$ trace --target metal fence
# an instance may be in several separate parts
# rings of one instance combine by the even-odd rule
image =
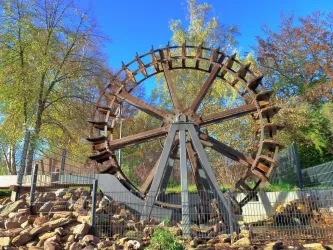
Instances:
[[[148,214],[142,214],[144,203],[119,203],[111,197],[122,195],[126,197],[126,193],[118,194],[101,194],[96,213],[96,231],[100,237],[114,237],[115,235],[128,236],[135,234],[149,235],[155,227],[168,225],[167,230],[171,231],[177,235],[205,238],[212,238],[225,233],[230,235],[240,229],[248,231],[251,242],[257,242],[271,240],[316,239],[328,239],[333,237],[333,190],[314,190],[310,191],[280,192],[258,192],[258,199],[250,201],[240,212],[233,213],[233,218],[236,223],[236,228],[231,224],[230,214],[220,209],[222,206],[212,193],[202,192],[190,193],[189,204],[181,204],[181,193],[173,194],[160,194],[156,203],[148,220]],[[181,210],[182,206],[188,206],[188,220],[184,220]],[[244,194],[239,193],[234,196],[239,201],[244,198]],[[206,194],[206,200],[201,199],[202,193]],[[231,205],[231,201],[226,194],[227,203]]]
[[[270,180],[272,184],[277,184],[282,183],[289,184],[295,186],[302,187],[303,185],[303,181],[300,163],[296,144],[293,143],[292,145],[285,149],[280,151],[278,155],[278,167],[273,170],[271,175]]]
[[[293,143],[292,145],[285,149],[280,151],[278,157],[278,167],[273,170],[270,180],[271,184],[278,184],[282,183],[291,185],[292,186],[297,186],[300,188],[313,188],[318,187],[325,188],[333,186],[333,161],[305,169],[301,169],[301,165],[299,159],[297,148],[296,144]]]
[[[150,207],[145,205],[146,197],[138,192],[134,194],[127,190],[123,192],[109,190],[102,193],[98,188],[98,179],[105,182],[101,175],[72,165],[66,169],[66,153],[62,153],[56,168],[40,159],[35,161],[36,167],[31,175],[21,174],[21,189],[18,196],[25,195],[30,204],[32,213],[51,213],[55,214],[63,212],[80,214],[80,218],[91,224],[95,234],[102,238],[107,237],[138,236],[142,237],[151,236],[157,227],[162,227],[176,235],[189,237],[212,238],[220,234],[227,234],[232,235],[240,230],[247,232],[251,242],[258,242],[270,240],[317,239],[333,239],[333,189],[288,191],[282,192],[260,192],[240,210],[233,208],[233,200],[241,201],[245,195],[241,193],[230,194],[226,191],[224,201],[220,200],[218,195],[213,192],[202,191],[190,192],[188,202],[184,203],[181,198],[182,193],[157,193],[155,204]],[[275,170],[271,180],[273,184],[282,182],[300,186],[315,187],[322,185],[331,186],[333,181],[333,164],[329,163],[301,171],[298,159],[296,144],[286,149],[279,154],[279,167]]]
[[[256,197],[243,207],[241,211],[234,209],[232,199],[239,201],[244,198],[244,193],[225,193],[225,204],[212,192],[189,192],[189,203],[182,202],[182,193],[158,193],[154,207],[145,207],[145,196],[128,192],[109,192],[101,193],[97,188],[98,184],[97,180],[88,176],[77,175],[64,172],[51,185],[42,178],[36,178],[47,173],[42,173],[35,167],[29,194],[29,199],[32,213],[50,213],[57,214],[63,212],[80,214],[80,218],[93,226],[94,233],[100,237],[118,237],[129,236],[141,237],[151,236],[157,227],[162,227],[176,235],[180,235],[188,237],[213,238],[221,234],[233,235],[233,232],[247,232],[250,239],[253,243],[270,240],[282,240],[305,239],[311,240],[326,239],[333,239],[333,189],[288,191],[282,192],[259,192]],[[231,208],[232,214],[228,213],[227,208]],[[67,179],[68,174],[71,178]]]
[[[304,187],[315,187],[319,186],[326,187],[332,187],[333,185],[333,161],[331,162],[330,162],[313,167],[305,169],[302,170],[303,184]]]

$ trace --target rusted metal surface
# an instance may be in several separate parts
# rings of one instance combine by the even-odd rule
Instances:
[[[178,116],[183,114],[199,129],[203,127],[208,128],[212,125],[245,116],[252,117],[254,126],[254,154],[251,158],[208,135],[198,133],[202,144],[211,148],[229,158],[248,167],[242,177],[237,183],[235,187],[248,194],[241,202],[235,201],[234,206],[239,209],[255,196],[259,184],[267,181],[272,170],[276,165],[276,159],[279,145],[274,139],[275,134],[284,127],[273,123],[271,119],[279,111],[279,107],[274,107],[270,105],[271,92],[265,89],[262,85],[263,77],[252,72],[250,64],[243,64],[237,59],[236,54],[228,56],[218,49],[207,48],[202,45],[192,46],[184,44],[180,46],[172,46],[168,45],[164,48],[154,49],[143,55],[137,55],[133,61],[122,65],[122,70],[110,77],[110,83],[106,86],[98,100],[92,115],[89,141],[96,154],[90,158],[102,163],[111,160],[115,150],[168,136],[170,124],[175,122]],[[128,136],[120,139],[115,137],[113,130],[116,123],[116,117],[120,111],[119,107],[122,102],[126,102],[151,116],[160,120],[162,127]],[[221,111],[211,114],[198,114],[197,110],[216,79],[221,79],[238,93],[244,104],[236,108]],[[174,108],[173,111],[162,110],[134,96],[132,92],[136,87],[149,78],[158,74],[163,74],[167,85]],[[189,107],[180,106],[176,93],[175,84],[172,78],[172,70],[188,70],[190,69],[207,73],[207,78]],[[189,141],[186,141],[186,149],[198,189],[207,189],[201,182],[198,170],[200,162],[197,158],[195,150]],[[153,179],[156,168],[155,166],[148,176],[147,180],[141,188],[142,193],[146,193]],[[250,188],[246,183],[250,180],[256,183],[255,188]],[[176,63],[177,59],[182,63]]]

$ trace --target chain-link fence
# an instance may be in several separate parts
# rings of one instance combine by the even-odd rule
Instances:
[[[317,187],[319,186],[324,188],[327,187],[332,187],[333,185],[333,161],[331,162],[330,162],[313,167],[305,169],[302,170],[303,186],[306,187]]]
[[[292,144],[292,145],[285,149],[280,151],[278,155],[278,167],[273,170],[272,173],[270,180],[272,184],[276,184],[283,183],[288,184],[294,186],[302,187],[303,183],[302,178],[301,168],[299,160],[297,148],[296,144]]]
[[[181,203],[181,193],[173,194],[164,194],[158,195],[158,199],[150,213],[145,213],[145,202],[134,202],[130,200],[126,203],[117,202],[111,197],[129,196],[128,193],[118,193],[100,194],[96,212],[96,222],[95,226],[97,234],[101,237],[128,236],[132,234],[148,235],[153,232],[153,228],[163,225],[177,235],[205,238],[212,238],[222,234],[232,234],[242,229],[243,233],[247,231],[252,242],[257,242],[271,240],[318,239],[332,239],[333,235],[333,190],[314,190],[310,191],[280,192],[259,192],[256,199],[251,201],[238,212],[233,211],[231,220],[230,215],[212,193],[202,192],[189,193],[189,203]],[[244,194],[235,194],[235,198],[239,201],[244,198]],[[231,206],[231,202],[225,194],[227,204]],[[183,207],[188,207],[187,213],[182,213]],[[202,200],[202,194],[206,194],[206,199]],[[235,226],[230,222],[235,221]]]
[[[147,197],[139,193],[123,192],[102,192],[97,189],[97,179],[85,177],[71,173],[72,178],[67,180],[65,176],[70,175],[66,171],[59,176],[59,180],[49,185],[48,180],[45,184],[42,179],[37,176],[46,174],[35,168],[32,178],[32,185],[26,197],[29,201],[32,213],[53,214],[76,214],[82,222],[86,222],[93,226],[95,234],[102,238],[111,237],[151,236],[155,228],[162,226],[176,235],[181,235],[187,237],[212,238],[222,234],[232,235],[241,229],[241,233],[247,232],[252,242],[258,242],[270,240],[317,239],[333,239],[333,189],[288,191],[282,192],[258,192],[250,202],[243,206],[241,211],[233,208],[233,199],[240,201],[246,196],[242,193],[233,193],[225,192],[223,201],[213,192],[157,193],[153,206],[147,203]],[[184,201],[184,196],[188,198],[188,202]]]
[[[273,170],[270,180],[271,184],[278,184],[282,183],[301,188],[313,188],[315,187],[320,188],[327,188],[333,186],[333,162],[330,162],[309,168],[305,169],[301,169],[301,165],[299,159],[296,143],[292,145],[285,149],[280,151],[278,157],[278,167]]]

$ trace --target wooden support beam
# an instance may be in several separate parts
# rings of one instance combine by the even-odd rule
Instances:
[[[182,44],[182,67],[185,68],[186,66],[186,42]]]
[[[135,97],[127,92],[124,87],[120,88],[116,86],[110,86],[110,88],[114,93],[117,97],[125,101],[141,110],[146,113],[160,120],[163,120],[167,119],[168,115],[171,117],[175,114],[162,110],[158,109],[143,101]]]
[[[251,63],[244,65],[237,71],[237,76],[243,79],[244,79],[249,70],[249,69],[251,65]]]
[[[126,76],[127,80],[132,82],[135,85],[137,85],[137,83],[133,73],[125,64],[126,63],[122,62],[122,67],[126,74]]]
[[[205,116],[201,117],[201,122],[198,124],[201,126],[206,126],[218,123],[223,121],[226,120],[237,118],[247,115],[257,112],[257,108],[255,104],[253,103],[251,104],[243,105],[236,108],[226,110],[218,112]]]
[[[254,79],[250,81],[249,82],[247,85],[247,87],[255,92],[256,92],[256,89],[259,85],[259,83],[260,85],[263,78],[263,76],[258,76],[260,77],[257,77]]]
[[[104,121],[93,121],[89,120],[88,122],[92,124],[94,128],[101,130],[105,130],[106,127],[107,131],[112,131],[111,125],[108,122]]]
[[[195,152],[191,143],[192,142],[187,142],[186,145],[188,156],[192,169],[192,171],[196,185],[199,191],[199,196],[201,191],[201,194],[205,189],[205,188],[201,180],[200,174],[199,173],[199,169],[200,161],[197,156],[196,152]]]
[[[221,69],[219,64],[215,64],[208,77],[195,98],[190,108],[193,112],[196,112],[199,106],[206,95],[209,89],[216,78],[220,70]]]
[[[159,50],[160,55],[161,59],[161,63],[163,68],[164,74],[169,92],[173,103],[174,107],[179,110],[180,108],[177,97],[173,81],[169,69],[170,69],[168,64],[166,60],[165,61],[165,56],[163,50]]]
[[[155,139],[164,137],[168,134],[169,126],[165,126],[167,127],[163,127],[143,132],[118,139],[113,140],[109,142],[109,149],[112,150],[117,150],[128,146],[135,145]]]
[[[153,66],[155,68],[156,72],[160,72],[160,70],[157,58],[155,54],[155,52],[152,46],[151,53],[151,54]]]
[[[205,134],[200,134],[200,138],[202,142],[202,144],[211,148],[227,157],[248,167],[252,165],[255,161],[251,158],[247,157],[242,153],[219,141]]]
[[[146,79],[148,76],[145,65],[144,64],[140,58],[137,52],[136,54],[136,60],[139,65],[140,70],[142,74],[143,74]]]

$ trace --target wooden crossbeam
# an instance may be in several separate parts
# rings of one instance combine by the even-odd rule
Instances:
[[[220,65],[216,64],[215,64],[208,77],[195,98],[190,108],[193,112],[196,112],[199,106],[206,95],[209,89],[216,78],[221,68]]]
[[[155,54],[155,52],[152,46],[151,53],[151,54],[153,66],[155,68],[156,72],[160,72],[160,70],[157,58]]]
[[[251,104],[243,105],[236,108],[226,110],[218,112],[205,116],[201,117],[201,122],[198,124],[201,126],[206,126],[210,125],[215,124],[224,120],[230,120],[228,119],[238,118],[247,115],[257,112],[257,108],[255,104],[253,103]]]
[[[158,128],[128,136],[120,139],[116,139],[109,142],[109,149],[112,150],[117,150],[128,146],[135,145],[155,139],[164,137],[166,136],[168,132],[169,126],[165,126],[165,127]]]
[[[145,65],[144,64],[140,58],[137,52],[136,55],[136,61],[138,62],[140,70],[141,70],[141,72],[144,76],[145,77],[147,78],[148,76]]]
[[[175,115],[174,114],[163,110],[158,109],[143,101],[135,97],[127,92],[124,87],[120,88],[116,86],[110,86],[110,89],[113,91],[114,95],[123,100],[136,107],[146,113],[160,120],[164,120],[166,119],[168,115],[171,116]]]
[[[176,94],[176,93],[173,81],[169,69],[170,69],[168,64],[165,60],[165,56],[163,50],[160,50],[159,52],[160,54],[162,67],[163,67],[164,74],[169,91],[174,107],[179,110],[180,108]]]

